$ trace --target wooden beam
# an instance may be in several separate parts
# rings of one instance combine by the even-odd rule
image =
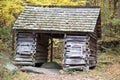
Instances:
[[[50,58],[50,62],[54,61],[53,60],[53,38],[51,34],[51,51]]]

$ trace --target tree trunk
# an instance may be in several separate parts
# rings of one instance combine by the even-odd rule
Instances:
[[[113,1],[109,0],[109,9],[111,12],[112,8],[112,2]]]
[[[120,0],[118,2],[118,17],[120,20]]]
[[[96,6],[97,2],[98,1],[94,0],[94,6]]]
[[[114,8],[113,17],[114,19],[117,15],[116,16],[117,10],[117,4],[118,0],[114,0]]]
[[[87,0],[86,3],[87,8],[88,7],[92,5],[91,4],[90,0]]]

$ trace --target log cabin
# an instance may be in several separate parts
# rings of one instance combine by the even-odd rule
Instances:
[[[15,55],[14,56],[14,63],[17,65],[28,65],[35,66],[35,64],[39,64],[44,63],[48,61],[48,47],[51,46],[51,59],[50,59],[52,62],[52,56],[55,56],[52,54],[53,48],[53,38],[63,39],[64,41],[63,61],[63,69],[73,69],[87,67],[95,67],[97,63],[97,40],[101,38],[101,21],[100,8],[98,7],[90,7],[68,6],[70,7],[66,6],[61,7],[59,6],[26,6],[24,10],[21,13],[15,22],[13,28],[13,38]]]

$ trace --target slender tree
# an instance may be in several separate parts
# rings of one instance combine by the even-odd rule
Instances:
[[[118,5],[118,16],[120,20],[120,0],[119,0]]]
[[[117,15],[116,16],[117,10],[117,6],[118,0],[114,0],[114,5],[113,3],[114,7],[113,17],[114,19]]]

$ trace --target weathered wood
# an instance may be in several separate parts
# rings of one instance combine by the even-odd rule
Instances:
[[[39,53],[47,53],[48,51],[48,49],[38,49],[37,47],[36,52]]]
[[[14,59],[14,63],[17,65],[34,65],[32,57],[32,53],[33,55],[35,51],[35,45],[34,34],[31,32],[17,32],[16,37],[16,53]]]
[[[74,59],[70,58],[72,59],[66,59],[64,64],[72,65],[71,64],[73,65],[76,64],[86,64],[85,60],[81,59]]]
[[[18,58],[18,57],[14,59],[15,61],[24,62],[32,62],[32,58]]]
[[[46,63],[48,61],[46,60],[35,60],[34,63]]]
[[[94,30],[96,26],[96,22],[101,21],[97,19],[101,17],[97,17],[100,16],[100,8],[74,8],[70,7],[72,8],[66,7],[68,8],[52,7],[41,7],[27,6],[25,9],[20,15],[16,21],[14,26],[13,29],[18,29],[16,30],[20,29],[33,30],[39,30],[45,32],[46,30],[48,34],[48,30],[50,32],[54,32],[54,33],[59,31],[60,32],[73,32],[71,31],[78,32],[94,32]],[[100,28],[99,26],[98,28]],[[46,16],[48,17],[45,17]]]
[[[67,55],[68,51],[65,56],[68,57],[74,57],[81,58],[85,58],[86,54],[81,54],[78,52],[79,53],[73,52],[68,54]]]
[[[29,65],[34,66],[34,63],[32,62],[27,62],[23,61],[25,62],[14,62],[15,65],[20,65],[29,66],[27,65],[31,66]]]
[[[45,56],[46,57],[36,56],[35,55],[34,59],[46,59],[47,61],[47,57]]]
[[[36,34],[37,39],[36,42],[36,52],[33,57],[34,57],[34,62],[37,63],[42,63],[47,62],[48,54],[48,46],[49,40],[49,36],[45,34],[38,34],[40,33]]]
[[[39,33],[35,34],[32,32],[19,32],[17,33],[16,46],[16,54],[14,58],[15,63],[18,65],[20,64],[21,65],[32,65],[36,63],[42,63],[47,62],[48,52],[48,46],[49,40],[49,36],[45,34],[41,34]],[[32,63],[29,63],[30,62]]]
[[[16,52],[22,54],[31,54],[32,53],[34,49],[33,50],[34,46],[33,48],[34,42],[34,40],[32,32],[30,33],[24,33],[26,32],[22,33],[18,32],[17,35],[18,35],[16,41]],[[23,36],[24,36],[24,37],[23,38]]]
[[[53,39],[51,37],[51,51],[50,58],[50,62],[54,61],[53,60]]]
[[[32,60],[33,62],[32,55],[35,51],[35,49],[34,42],[35,44],[34,40],[34,36],[32,32],[18,32],[16,38],[17,36],[16,41],[16,54],[14,58],[14,60],[17,66],[18,65],[26,65],[24,64],[29,65],[33,65],[33,64]]]
[[[22,38],[27,38],[25,37],[30,38],[34,37],[31,35],[34,35],[30,32],[31,33],[23,32],[18,32],[17,37]]]
[[[25,55],[17,54],[13,57],[16,58],[18,57],[19,58],[32,58],[32,55]]]
[[[65,47],[64,56],[63,63],[64,61],[63,65],[64,63],[64,69],[66,66],[70,66],[66,68],[68,68],[72,67],[76,68],[74,67],[78,68],[75,66],[80,66],[78,67],[82,66],[86,67],[87,65],[88,67],[95,66],[97,61],[96,55],[97,53],[96,49],[97,51],[97,42],[96,35],[91,34],[92,35],[81,36],[83,35],[79,36],[77,35],[78,36],[74,35],[75,36],[71,35],[73,36],[69,35],[66,35],[64,39],[65,39]]]
[[[85,60],[86,56],[87,52],[86,54],[86,48],[87,48],[86,44],[88,40],[87,41],[88,37],[89,36],[79,36],[73,35],[75,36],[67,35],[66,35],[64,39],[65,39],[65,45],[64,60],[64,68],[67,64],[68,65],[71,67],[71,65],[84,65],[82,64],[86,65],[86,61]]]
[[[97,38],[97,35],[94,33],[89,33],[88,36],[92,37],[93,40],[94,38],[96,42]]]
[[[34,56],[42,56],[40,57],[48,56],[48,54],[42,53],[35,53]]]
[[[64,65],[66,66],[62,69],[66,70],[69,69],[67,70],[72,69],[78,69],[82,70],[85,65],[72,65],[74,66],[70,65]]]
[[[87,39],[87,36],[82,36],[74,35],[76,36],[69,35],[68,36],[67,35],[65,39],[76,39],[74,40],[81,39]]]

